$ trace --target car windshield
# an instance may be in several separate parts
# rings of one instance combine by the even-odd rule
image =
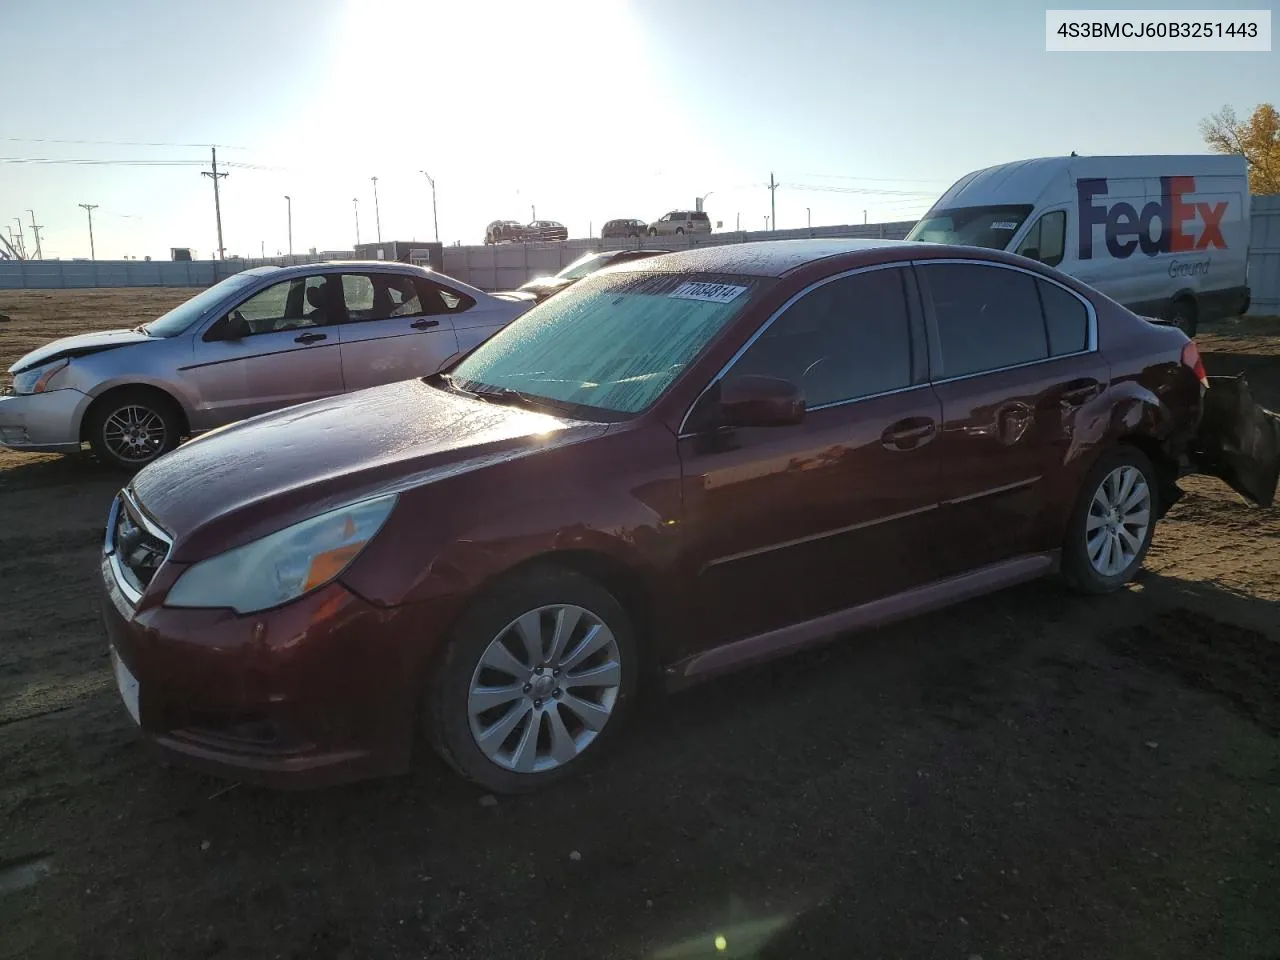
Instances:
[[[911,230],[905,239],[924,242],[965,245],[995,249],[1005,249],[1018,229],[1034,208],[1030,205],[991,205],[948,209],[931,211]]]
[[[252,271],[235,274],[206,289],[158,318],[144,325],[142,329],[148,336],[166,338],[179,335],[189,328],[208,308],[230,293],[250,285],[258,278],[258,274]]]
[[[607,264],[612,257],[606,253],[593,253],[580,258],[564,268],[564,269],[555,276],[560,279],[578,280],[600,269]]]
[[[709,343],[769,282],[754,277],[624,272],[589,278],[533,309],[495,335],[450,371],[454,385],[483,395],[513,390],[526,399],[632,416],[648,408]]]

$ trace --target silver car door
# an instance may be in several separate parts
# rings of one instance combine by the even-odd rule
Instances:
[[[341,274],[341,287],[346,316],[338,329],[341,345],[342,377],[348,391],[432,374],[458,350],[453,317],[445,301],[426,280],[405,274],[370,271]]]
[[[293,404],[337,394],[344,390],[337,330],[328,324],[340,315],[340,290],[332,278],[317,274],[284,280],[252,295],[212,323],[194,339],[191,363],[179,371],[197,399],[192,418],[193,429],[206,429]]]

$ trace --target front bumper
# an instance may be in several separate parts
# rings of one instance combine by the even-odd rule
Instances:
[[[0,396],[0,447],[27,452],[77,452],[81,449],[80,426],[92,398],[76,390],[62,389],[37,394]]]
[[[426,662],[423,627],[409,607],[389,610],[372,606],[337,582],[274,610],[241,616],[227,610],[176,609],[159,606],[145,592],[136,608],[120,589],[108,556],[102,557],[102,614],[108,642],[136,682],[139,732],[156,749],[177,763],[242,781],[287,788],[313,787],[405,771],[411,763],[416,732],[417,704]],[[155,578],[171,584],[179,571],[162,569]]]

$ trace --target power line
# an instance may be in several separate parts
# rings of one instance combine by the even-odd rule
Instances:
[[[111,140],[39,138],[2,137],[0,141],[20,143],[43,143],[89,145],[128,146],[159,147],[178,147],[193,148],[220,147],[225,149],[242,150],[247,148],[222,144],[196,143],[150,142]]]
[[[929,178],[908,178],[886,177],[867,177],[847,175],[835,175],[812,173],[796,173],[795,176],[806,177],[814,177],[820,179],[840,179],[873,182],[924,183],[949,183],[952,181]]]
[[[785,183],[781,185],[791,189],[805,191],[830,192],[845,194],[912,197],[932,197],[936,195],[936,191],[909,191],[878,188],[862,188],[822,184]]]
[[[44,165],[134,166],[149,167],[178,167],[203,166],[203,160],[185,159],[113,159],[28,157],[0,157],[0,163]],[[224,162],[223,166],[239,169],[254,170],[283,170],[287,168],[240,161]]]

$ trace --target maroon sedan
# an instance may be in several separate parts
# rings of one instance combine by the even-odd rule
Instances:
[[[494,791],[520,791],[559,779],[608,747],[649,669],[674,686],[1056,571],[1081,591],[1115,591],[1137,571],[1183,470],[1216,473],[1253,501],[1271,502],[1280,465],[1277,422],[1250,401],[1243,380],[1208,381],[1192,341],[1037,263],[995,251],[891,242],[800,240],[688,250],[591,276],[531,311],[442,374],[294,407],[205,434],[141,471],[113,504],[102,562],[105,620],[119,689],[144,736],[173,757],[238,778],[283,784],[316,783],[405,770],[423,739],[464,775]]]

